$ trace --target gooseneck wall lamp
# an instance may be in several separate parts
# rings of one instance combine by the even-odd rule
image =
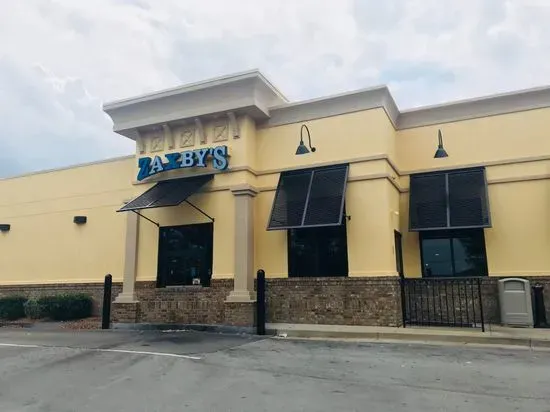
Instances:
[[[434,158],[441,158],[448,157],[448,155],[446,151],[443,146],[443,142],[441,130],[438,130],[438,147],[435,153]]]
[[[310,152],[315,152],[316,148],[312,146],[310,133],[308,128],[305,124],[301,126],[300,135],[300,142],[295,154],[297,155],[301,155],[306,154]],[[309,145],[309,149],[305,146],[303,138],[303,131],[306,130],[308,138]]]

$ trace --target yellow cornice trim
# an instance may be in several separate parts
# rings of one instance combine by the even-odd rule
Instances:
[[[478,167],[483,167],[481,166],[490,167],[508,165],[515,164],[530,163],[542,161],[546,161],[550,160],[550,155],[544,155],[542,156],[533,156],[507,159],[490,161],[466,163],[458,165],[452,165],[441,167],[424,169],[406,170],[401,170],[397,169],[396,172],[401,176],[407,176],[412,174],[430,172],[442,171],[451,170],[459,168]]]

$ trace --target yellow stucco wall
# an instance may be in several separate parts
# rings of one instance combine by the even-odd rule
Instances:
[[[46,173],[37,174],[0,181],[0,223],[11,223],[11,231],[0,234],[0,284],[22,284],[102,281],[106,273],[112,273],[114,281],[122,281],[122,275],[125,229],[125,216],[115,212],[125,199],[131,196],[132,188],[129,183],[134,165],[132,158]],[[75,215],[86,215],[89,221],[82,226],[72,222]]]
[[[384,109],[369,110],[307,121],[317,152],[302,156],[294,156],[302,122],[273,127],[257,126],[250,117],[239,117],[240,136],[236,140],[230,135],[227,141],[179,149],[165,149],[146,156],[221,144],[230,146],[230,170],[218,174],[204,192],[191,196],[191,201],[215,218],[213,278],[233,277],[235,259],[234,252],[235,199],[230,189],[246,183],[259,191],[254,201],[254,267],[265,269],[268,277],[286,277],[288,268],[286,231],[266,231],[280,171],[332,163],[351,163],[346,196],[348,248],[349,276],[396,275],[394,229],[402,232],[405,275],[420,276],[420,254],[417,233],[408,232],[408,175],[413,172],[486,164],[493,227],[485,231],[488,263],[490,275],[536,275],[550,273],[550,230],[548,212],[550,201],[550,160],[540,157],[550,152],[550,141],[544,137],[550,125],[550,110],[535,110],[405,130],[395,131]],[[12,231],[0,234],[0,284],[47,283],[101,281],[106,273],[112,273],[115,280],[122,280],[125,231],[125,213],[116,213],[123,200],[134,197],[146,190],[152,184],[136,184],[136,158],[119,160],[0,181],[0,223],[11,223]],[[140,218],[137,266],[137,280],[155,280],[157,272],[158,230],[153,224]],[[171,208],[145,210],[143,214],[164,226],[209,222],[207,218],[187,205]],[[445,146],[450,156],[444,159],[433,159],[439,127],[443,133]],[[87,225],[77,226],[71,221],[74,215],[88,215]],[[205,124],[206,130],[211,130],[212,124]]]
[[[398,131],[396,140],[397,156],[396,160],[400,169],[404,173],[427,169],[447,167],[461,167],[472,164],[501,162],[548,155],[550,151],[550,141],[547,137],[547,132],[550,127],[550,109],[540,109],[486,117],[475,119]],[[438,128],[442,131],[445,148],[449,154],[448,158],[433,159],[436,147]]]
[[[347,186],[346,203],[347,213],[351,216],[351,220],[347,223],[348,258],[350,276],[366,276],[397,275],[393,250],[392,209],[392,192],[396,189],[385,179],[376,179],[352,182]],[[376,198],[373,193],[379,194]]]
[[[501,184],[489,184],[489,193],[491,204],[492,228],[485,230],[488,266],[490,274],[504,276],[519,275],[547,275],[550,270],[550,257],[548,250],[550,243],[550,220],[548,214],[548,208],[550,197],[550,180],[538,180]]]
[[[345,161],[366,157],[373,157],[379,155],[386,155],[394,150],[394,131],[384,110],[379,108],[370,110],[308,121],[307,125],[312,135],[312,142],[317,150],[314,154],[303,156],[294,156],[299,140],[301,123],[268,128],[261,128],[256,131],[257,147],[258,171],[278,170],[288,168],[298,168],[319,163]],[[304,130],[304,139],[307,145],[307,135]]]
[[[400,181],[404,189],[408,190],[408,173],[480,165],[486,165],[489,188],[489,200],[493,227],[485,230],[487,261],[490,276],[547,275],[550,271],[550,258],[547,251],[550,246],[550,231],[548,211],[550,204],[550,162],[547,158],[550,151],[550,141],[544,137],[550,125],[550,109],[539,109],[405,130],[397,131],[397,156],[396,161],[403,176]],[[408,191],[400,196],[400,223],[403,239],[405,272],[407,276],[420,276],[420,253],[417,233],[408,232]],[[445,148],[449,154],[447,158],[433,159],[438,128],[442,131]]]

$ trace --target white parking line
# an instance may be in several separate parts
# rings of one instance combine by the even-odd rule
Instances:
[[[139,351],[127,350],[113,349],[90,349],[95,350],[102,352],[126,353],[133,354],[140,354],[145,355],[160,356],[180,358],[186,359],[197,360],[201,360],[201,358],[196,356],[176,354],[170,353],[155,352]]]
[[[1,343],[0,342],[0,346],[10,347],[14,347],[31,348],[40,348],[44,346],[37,345],[19,344]]]
[[[159,352],[139,351],[132,350],[114,349],[91,348],[71,347],[56,346],[36,345],[25,344],[7,343],[0,343],[0,346],[7,347],[32,348],[54,348],[71,349],[75,350],[78,349],[91,351],[104,352],[119,353],[134,354],[156,356],[160,356],[178,358],[194,360],[201,360],[202,358],[197,356],[168,353]]]

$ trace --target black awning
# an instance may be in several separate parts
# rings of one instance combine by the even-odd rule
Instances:
[[[284,230],[294,228],[299,228],[325,226],[336,226],[342,223],[345,194],[349,165],[344,165],[333,166],[285,172],[281,173],[278,184],[267,230]]]
[[[176,206],[182,203],[190,196],[195,193],[204,185],[212,179],[213,174],[170,180],[160,182],[139,196],[128,203],[117,211],[134,211],[144,209],[162,207]]]
[[[442,172],[436,172],[412,175],[410,179],[409,224],[410,230],[415,231],[445,229],[457,229],[490,227],[491,225],[486,176],[484,168],[472,168]]]

